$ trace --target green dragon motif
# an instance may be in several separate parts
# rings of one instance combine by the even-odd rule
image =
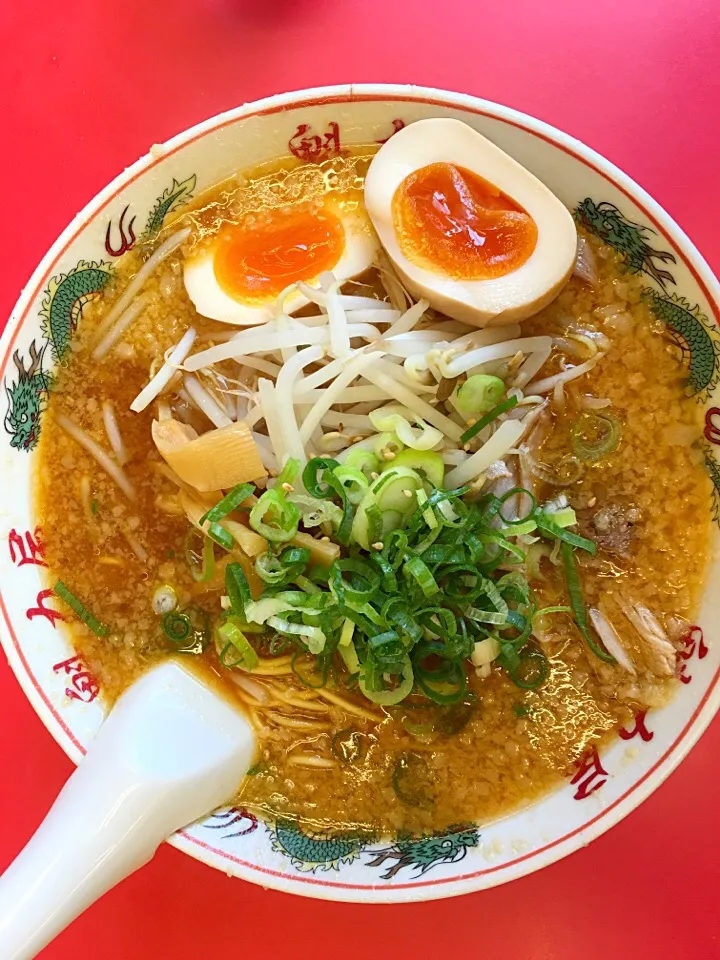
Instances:
[[[42,360],[45,344],[38,353],[34,340],[29,349],[31,361],[27,371],[17,349],[13,355],[13,360],[18,371],[18,379],[16,383],[8,384],[6,379],[5,387],[8,400],[8,408],[4,420],[4,428],[10,435],[11,447],[28,451],[34,448],[39,438],[40,430],[40,417],[50,384],[50,377],[42,371]]]
[[[185,203],[191,198],[196,185],[196,174],[181,182],[174,179],[171,186],[166,189],[158,199],[150,213],[143,233],[140,238],[140,243],[146,243],[152,241],[162,228],[165,218],[172,210]]]
[[[713,456],[709,449],[705,450],[705,464],[711,479],[713,485],[712,496],[713,518],[715,522],[720,523],[720,466]]]
[[[62,360],[68,348],[85,304],[102,290],[109,282],[111,278],[112,265],[103,261],[91,262],[80,261],[75,267],[66,274],[61,274],[51,279],[43,300],[40,315],[45,318],[42,327],[43,335],[51,344],[53,359],[58,362]]]
[[[295,821],[287,820],[278,820],[274,829],[267,825],[273,849],[289,858],[296,869],[303,872],[338,870],[341,864],[348,864],[357,858],[367,843],[369,837],[356,835],[324,836],[314,836],[302,831]]]
[[[591,198],[587,198],[576,206],[575,218],[604,241],[610,245],[624,257],[628,269],[633,273],[644,272],[653,279],[665,290],[666,283],[676,284],[674,278],[670,272],[657,266],[655,261],[662,263],[676,263],[676,258],[672,253],[652,248],[648,241],[648,233],[655,233],[650,228],[627,219],[614,204],[607,201],[596,203]]]
[[[643,297],[656,317],[667,326],[674,341],[680,346],[688,361],[688,386],[694,396],[703,391],[711,392],[717,382],[717,362],[718,348],[716,339],[712,336],[709,322],[698,306],[692,307],[686,299],[674,294],[663,294],[647,286],[643,292]]]
[[[477,828],[469,825],[460,825],[445,833],[441,833],[422,838],[400,838],[392,846],[373,852],[373,858],[367,863],[371,868],[385,865],[387,860],[396,861],[381,875],[383,879],[391,879],[401,870],[408,867],[416,869],[416,877],[424,874],[434,867],[442,863],[449,864],[457,863],[465,857],[469,848],[478,846],[480,834]]]

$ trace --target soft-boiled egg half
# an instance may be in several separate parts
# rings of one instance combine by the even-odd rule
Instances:
[[[439,118],[418,121],[405,127],[382,146],[372,161],[365,182],[365,205],[382,243],[410,292],[429,301],[431,306],[453,318],[481,327],[519,321],[544,308],[558,293],[573,271],[578,238],[572,216],[557,197],[537,178],[497,146],[460,120]]]
[[[327,202],[320,206],[309,203],[269,210],[251,221],[223,225],[215,235],[184,262],[184,285],[198,313],[211,319],[244,326],[261,324],[272,318],[274,301],[283,290],[297,281],[312,283],[329,270],[340,283],[360,274],[371,266],[376,256],[377,241],[367,215],[353,203]],[[291,312],[308,303],[307,298],[295,291],[284,300],[285,311]]]

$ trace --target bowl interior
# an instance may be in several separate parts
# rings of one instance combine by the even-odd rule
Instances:
[[[474,98],[432,90],[391,86],[347,86],[283,95],[216,117],[156,148],[100,193],[65,231],[38,267],[14,310],[0,344],[0,376],[4,385],[4,430],[0,439],[2,486],[0,534],[9,545],[0,554],[0,636],[10,662],[35,709],[66,752],[77,762],[103,719],[102,691],[63,633],[60,615],[42,579],[43,540],[32,514],[30,492],[35,446],[41,429],[47,378],[68,344],[88,299],[108,282],[116,258],[139,236],[156,233],[166,216],[201,191],[239,170],[290,153],[304,160],[325,160],[351,144],[383,141],[409,122],[433,116],[458,117],[482,132],[543,180],[585,224],[624,256],[629,270],[642,274],[655,313],[688,352],[690,387],[706,413],[706,460],[716,491],[720,491],[720,466],[714,449],[720,442],[720,408],[712,405],[718,377],[720,291],[706,264],[679,228],[635,183],[588,148],[548,126],[510,110]],[[567,785],[531,808],[486,826],[464,825],[445,835],[373,845],[354,837],[312,837],[290,822],[263,824],[243,809],[225,809],[177,834],[170,842],[214,867],[267,886],[315,897],[384,902],[444,897],[487,887],[529,873],[585,845],[637,806],[677,765],[710,721],[718,705],[719,650],[712,626],[720,612],[720,564],[711,569],[697,625],[688,633],[681,659],[681,690],[672,705],[637,720],[611,747],[588,754],[568,777]],[[706,507],[717,520],[720,493]]]

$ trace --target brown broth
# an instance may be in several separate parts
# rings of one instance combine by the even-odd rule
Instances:
[[[635,679],[592,656],[568,616],[558,615],[546,631],[550,676],[540,689],[524,692],[497,668],[484,680],[471,675],[469,703],[442,712],[417,700],[383,711],[344,689],[342,672],[326,689],[347,698],[346,708],[309,694],[293,674],[254,682],[279,690],[285,701],[272,700],[276,721],[251,696],[251,714],[260,732],[260,763],[240,788],[237,800],[268,817],[291,816],[318,827],[336,830],[351,828],[385,834],[433,830],[464,822],[485,822],[542,796],[565,777],[589,746],[609,739],[642,708],[660,705],[673,695],[677,681],[645,673]],[[44,532],[51,583],[58,576],[110,627],[110,636],[98,638],[79,622],[72,625],[72,637],[110,703],[142,672],[170,652],[151,600],[159,584],[172,583],[182,608],[193,602],[216,614],[223,591],[221,569],[208,585],[193,582],[183,556],[188,524],[150,438],[154,407],[136,415],[128,407],[163,354],[192,324],[202,333],[223,327],[199,317],[183,290],[181,258],[195,243],[195,237],[146,284],[149,306],[105,362],[97,364],[90,357],[95,329],[125,281],[140,267],[143,252],[133,250],[120,261],[115,284],[86,309],[69,359],[58,375],[40,437],[36,511]],[[551,306],[524,324],[523,333],[565,336],[574,324],[606,333],[613,345],[596,368],[565,390],[565,411],[553,409],[549,434],[539,454],[549,464],[568,452],[569,429],[586,394],[609,399],[624,428],[620,445],[610,458],[591,466],[567,492],[579,515],[582,533],[593,536],[593,516],[604,503],[634,510],[631,544],[623,554],[604,550],[582,562],[582,580],[589,604],[620,589],[645,604],[672,632],[695,611],[704,575],[710,522],[709,483],[701,462],[698,405],[684,393],[684,370],[677,352],[640,299],[640,282],[626,273],[614,252],[588,237],[598,260],[600,283],[594,291],[574,278]],[[130,458],[125,469],[137,492],[137,501],[129,502],[94,460],[57,426],[53,414],[65,413],[106,449],[101,403],[112,401]],[[265,180],[252,198],[256,175],[206,195],[176,221],[205,234],[268,194]],[[559,570],[544,559],[536,588],[543,604],[564,602]],[[239,692],[211,649],[204,658],[234,693]],[[308,749],[324,764],[298,767],[294,759]],[[344,182],[345,198],[354,199],[362,169]],[[301,168],[298,182],[318,183],[317,168]],[[276,167],[269,177],[286,177],[287,164]],[[138,541],[148,559],[138,559],[131,542]],[[557,360],[551,358],[542,374],[556,372]],[[369,709],[380,722],[356,714]]]

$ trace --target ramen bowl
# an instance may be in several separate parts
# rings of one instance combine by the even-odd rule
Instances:
[[[712,405],[720,374],[720,287],[696,249],[675,222],[631,179],[588,147],[544,123],[504,107],[471,97],[437,90],[393,85],[346,85],[286,94],[249,104],[197,125],[151,151],[100,192],[70,224],[38,266],[12,313],[0,343],[0,377],[3,381],[4,427],[0,441],[1,536],[8,546],[0,552],[0,636],[11,666],[38,715],[73,761],[79,762],[107,712],[102,689],[62,629],[62,612],[43,579],[43,534],[33,514],[32,484],[36,445],[43,426],[44,404],[56,356],[67,348],[87,302],[109,281],[116,260],[144,234],[156,233],[166,219],[190,199],[236,172],[290,153],[301,160],[322,162],[354,144],[383,143],[408,124],[430,117],[458,118],[486,136],[542,180],[589,230],[623,256],[627,270],[641,276],[655,316],[686,354],[689,387],[705,414],[705,461],[713,483],[706,509],[717,520],[720,491],[720,408]],[[678,660],[678,693],[668,707],[635,716],[612,744],[584,754],[553,793],[534,805],[498,821],[480,825],[466,824],[432,836],[372,842],[356,835],[318,836],[288,820],[264,822],[240,807],[225,808],[175,834],[169,843],[218,870],[268,887],[316,898],[368,902],[400,902],[448,897],[486,888],[531,873],[586,845],[627,815],[665,780],[709,724],[719,704],[720,649],[712,627],[720,612],[720,565],[709,569],[697,618],[682,639]]]

